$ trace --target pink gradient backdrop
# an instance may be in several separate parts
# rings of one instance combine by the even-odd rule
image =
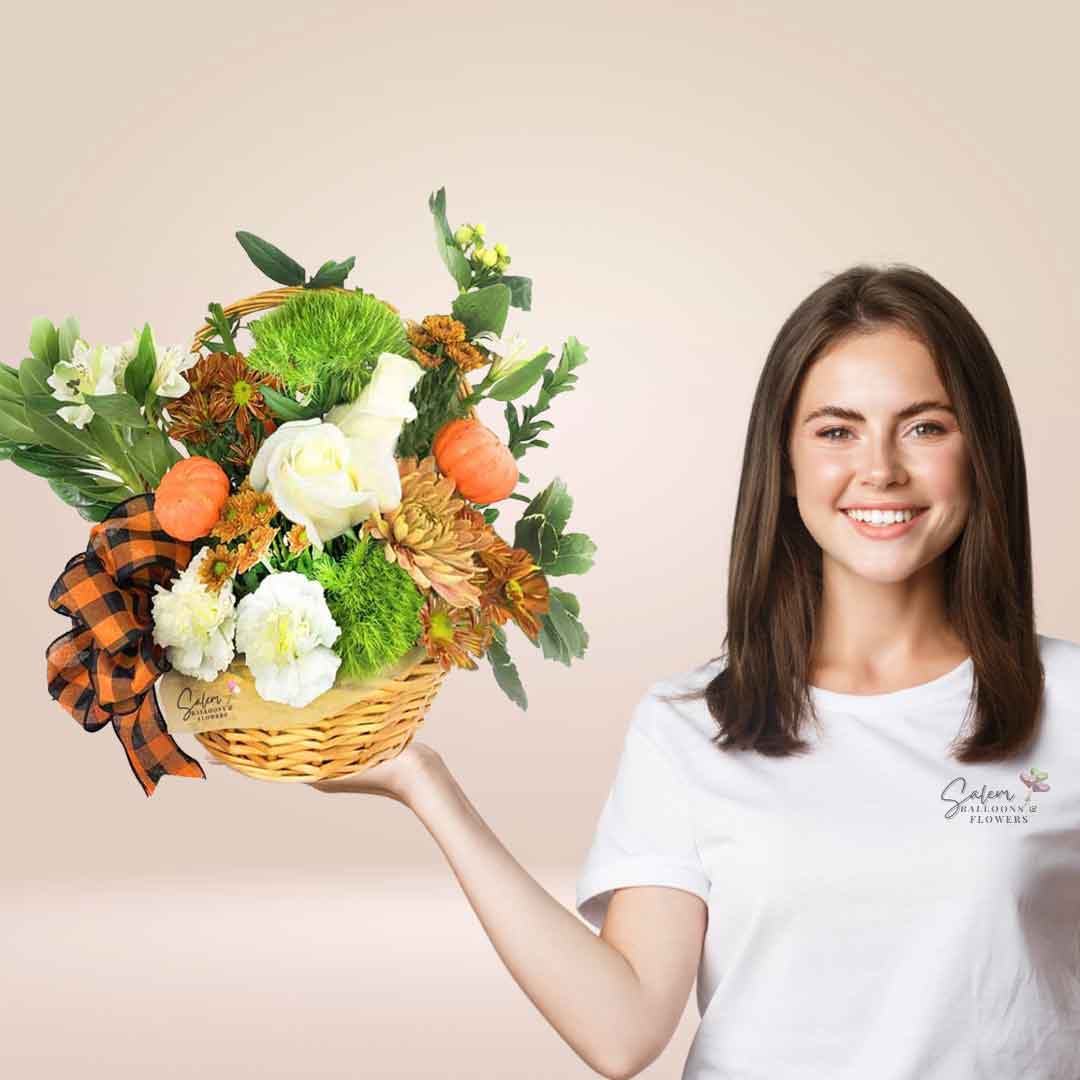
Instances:
[[[728,541],[749,402],[766,351],[783,318],[812,287],[857,260],[908,260],[936,275],[968,304],[994,343],[1016,396],[1029,468],[1039,629],[1080,639],[1080,587],[1075,570],[1078,286],[1075,7],[1060,2],[989,11],[981,4],[651,4],[627,3],[305,5],[264,3],[21,5],[7,15],[4,54],[3,359],[19,363],[35,316],[76,316],[89,339],[117,343],[149,319],[161,343],[188,342],[211,300],[226,302],[268,287],[232,237],[242,227],[274,241],[309,267],[356,254],[350,284],[372,289],[414,317],[447,310],[455,287],[436,255],[426,197],[445,184],[451,224],[481,219],[535,284],[534,312],[512,310],[510,327],[555,350],[572,333],[590,348],[575,392],[554,399],[550,450],[532,449],[521,465],[537,487],[560,475],[576,501],[571,524],[599,544],[593,571],[558,583],[579,595],[591,648],[571,669],[545,660],[513,630],[509,641],[531,700],[527,714],[508,703],[487,670],[451,675],[423,730],[514,855],[568,906],[633,703],[648,682],[714,656],[721,642]],[[142,795],[111,732],[87,735],[46,694],[44,648],[67,624],[46,605],[47,590],[88,527],[31,475],[3,463],[3,649],[7,712],[4,748],[0,1070],[22,1077],[135,1077],[454,1076],[575,1077],[591,1074],[511,981],[429,836],[403,807],[385,800],[323,797],[208,766],[207,782],[166,778],[151,801]],[[675,1040],[646,1076],[677,1078],[698,1018],[691,999]],[[491,402],[480,415],[502,432],[501,410]],[[519,504],[510,504],[499,529],[510,536]]]

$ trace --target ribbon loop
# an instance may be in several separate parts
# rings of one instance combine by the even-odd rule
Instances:
[[[165,586],[191,561],[191,545],[165,534],[153,511],[153,493],[142,493],[118,505],[106,520],[92,526],[87,549],[71,558],[49,592],[49,606],[72,619],[72,628],[56,638],[46,649],[49,694],[89,732],[111,723],[126,753],[130,767],[148,797],[153,794],[159,779],[165,774],[206,778],[201,765],[177,745],[168,732],[153,690],[157,677],[172,668],[163,651],[152,639],[152,601],[154,584]]]

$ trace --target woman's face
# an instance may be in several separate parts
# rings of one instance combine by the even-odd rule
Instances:
[[[881,583],[903,581],[945,552],[961,532],[971,509],[971,478],[966,445],[928,349],[905,330],[892,326],[843,340],[821,355],[808,369],[795,404],[788,450],[794,475],[794,493],[803,522],[822,549],[824,560],[830,558],[859,576]],[[844,511],[848,508],[867,508],[884,503],[925,509],[896,537],[864,535]]]

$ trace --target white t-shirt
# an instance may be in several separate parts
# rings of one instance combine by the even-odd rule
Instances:
[[[665,704],[656,695],[703,685],[723,667],[719,660],[650,686],[632,715],[614,780],[577,882],[577,910],[598,930],[614,888],[662,884],[698,894],[708,903],[708,922],[697,982],[698,1028],[682,1075],[685,1080],[1072,1080],[1080,1079],[1080,643],[1038,635],[1046,677],[1042,732],[1022,762],[963,765],[948,757],[947,744],[963,727],[973,670],[971,658],[932,682],[882,695],[852,695],[812,688],[825,734],[819,738],[809,721],[803,730],[816,748],[804,757],[771,758],[752,752],[722,751],[708,742],[718,730],[703,701]],[[1033,768],[1045,774],[1034,792],[1020,778]]]

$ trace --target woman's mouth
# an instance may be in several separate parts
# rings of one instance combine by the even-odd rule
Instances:
[[[862,521],[852,513],[860,508],[851,508],[840,511],[855,529],[858,533],[871,539],[885,540],[899,537],[910,531],[925,513],[928,507],[915,507],[910,512],[876,511],[867,508],[861,512]]]

